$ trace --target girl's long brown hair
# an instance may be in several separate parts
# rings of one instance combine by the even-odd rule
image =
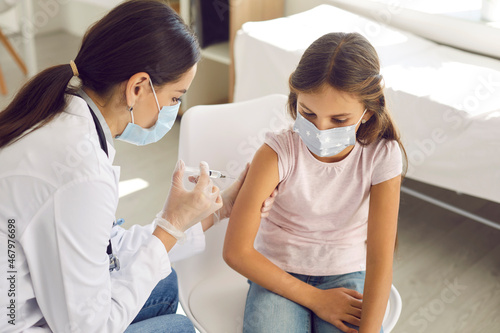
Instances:
[[[150,75],[154,85],[161,85],[178,80],[182,75],[200,60],[200,51],[197,39],[176,13],[162,1],[152,0],[131,0],[123,3],[112,10],[86,32],[80,49],[74,61],[77,65],[83,87],[88,88],[104,98],[118,84],[128,80],[133,75],[140,72],[146,72]],[[39,128],[51,120],[66,108],[66,93],[75,93],[75,88],[67,86],[74,75],[68,59],[68,64],[54,66],[43,71],[34,77],[22,87],[13,100],[0,114],[0,149],[22,137],[22,135]]]
[[[303,55],[296,69],[291,75],[289,80],[290,92],[288,102],[288,110],[295,120],[297,109],[297,93],[309,93],[318,91],[326,84],[336,89],[356,96],[367,109],[374,113],[364,125],[359,127],[356,136],[359,143],[363,145],[367,145],[379,139],[385,139],[397,141],[404,156],[404,165],[403,176],[406,172],[407,164],[407,157],[397,129],[387,107],[383,89],[383,79],[380,73],[380,65],[377,52],[367,39],[358,33],[329,33],[314,41],[307,49]]]

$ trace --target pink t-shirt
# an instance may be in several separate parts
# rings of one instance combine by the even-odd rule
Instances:
[[[312,155],[298,135],[290,129],[279,133],[267,133],[265,142],[278,154],[279,180],[279,193],[268,217],[262,220],[255,242],[256,249],[283,270],[294,273],[318,276],[344,274],[365,269],[366,257],[367,224],[369,205],[370,187],[395,177],[402,172],[402,158],[400,148],[396,141],[381,140],[364,147],[357,142],[349,155],[339,162],[325,163],[318,160]]]

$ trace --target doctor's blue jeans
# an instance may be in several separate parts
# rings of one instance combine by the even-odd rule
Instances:
[[[249,281],[250,286],[247,297],[244,318],[243,333],[341,333],[342,331],[333,325],[321,319],[310,310],[288,299],[274,293],[264,288],[259,285]],[[291,275],[304,282],[323,290],[343,287],[363,293],[365,277],[365,271],[360,271],[347,274],[327,276],[311,276],[291,273]],[[345,322],[348,327],[359,329],[357,327]]]
[[[194,326],[188,318],[180,314],[176,314],[178,303],[178,289],[177,276],[176,272],[172,268],[172,273],[168,275],[165,279],[161,280],[153,290],[150,296],[136,317],[129,326],[124,333],[195,333]]]

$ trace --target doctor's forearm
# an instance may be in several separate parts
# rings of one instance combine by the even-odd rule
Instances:
[[[225,245],[223,252],[224,259],[228,265],[236,271],[255,283],[279,295],[308,308],[312,308],[315,302],[315,297],[318,289],[294,277],[277,266],[256,250],[252,248],[247,251],[236,246],[234,247]]]
[[[177,242],[177,239],[161,228],[157,226],[153,232],[153,235],[160,239],[160,240],[163,244],[164,245],[167,252],[169,252],[172,248]]]
[[[202,225],[203,232],[207,231],[208,229],[214,225],[214,214],[211,214],[211,215],[201,221],[201,225]]]

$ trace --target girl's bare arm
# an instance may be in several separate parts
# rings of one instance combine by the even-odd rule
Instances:
[[[367,247],[367,260],[366,277],[363,296],[363,305],[360,329],[359,333],[379,333],[386,309],[392,282],[393,257],[397,230],[397,220],[398,216],[400,193],[401,175],[371,187],[368,224]]]

